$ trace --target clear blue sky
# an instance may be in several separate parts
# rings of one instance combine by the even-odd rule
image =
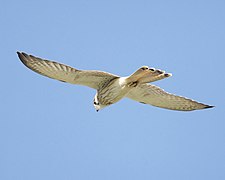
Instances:
[[[150,180],[201,180],[220,180],[225,178],[225,80],[224,76],[225,58],[225,1],[221,0],[155,1],[130,1],[117,0],[111,1],[87,0],[65,1],[30,1],[2,1],[0,8],[1,85],[0,92],[1,107],[0,112],[0,180],[7,180],[119,180]],[[26,68],[18,59],[15,51],[21,51],[41,57],[58,61],[80,69],[94,69],[106,71],[123,76],[127,76],[143,65],[162,69],[174,74],[171,78],[154,83],[170,92],[185,96],[217,107],[216,108],[192,112],[179,112],[166,110],[142,104],[126,99],[97,113],[94,109],[93,102],[95,91],[86,87],[70,85],[46,78],[35,73]]]

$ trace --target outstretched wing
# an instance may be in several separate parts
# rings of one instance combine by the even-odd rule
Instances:
[[[212,108],[213,106],[206,105],[184,97],[174,95],[166,92],[160,88],[156,86],[149,84],[141,84],[131,90],[126,96],[129,98],[142,103],[148,104],[159,107],[173,110],[186,111],[190,111],[200,109],[208,108]]]
[[[69,66],[52,61],[46,60],[24,53],[17,52],[18,55],[23,64],[30,69],[40,74],[60,81],[87,86],[92,88],[97,89],[101,88],[105,83],[119,77],[119,76],[114,75],[106,72],[90,70],[91,71],[83,70],[78,70]]]

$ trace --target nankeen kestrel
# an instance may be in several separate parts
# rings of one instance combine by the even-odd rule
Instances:
[[[171,94],[166,92],[160,88],[156,86],[148,83],[155,81],[163,79],[173,75],[158,69],[151,68],[144,66],[140,68],[128,77],[121,77],[116,75],[101,71],[89,70],[79,70],[66,65],[62,64],[56,62],[43,59],[21,52],[17,52],[18,55],[23,64],[32,70],[42,75],[64,82],[81,85],[87,86],[98,90],[94,98],[94,106],[97,111],[105,107],[115,103],[122,99],[126,97],[132,99],[141,103],[148,104],[159,107],[174,110],[185,111],[189,111],[208,108],[212,108],[213,106],[208,105],[183,97]]]

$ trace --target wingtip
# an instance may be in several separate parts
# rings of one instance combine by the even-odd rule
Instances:
[[[22,53],[18,51],[16,52],[19,58],[20,60],[21,58]]]
[[[205,109],[212,108],[216,107],[214,106],[208,105],[203,108]]]
[[[26,66],[27,66],[27,59],[29,55],[25,54],[27,53],[16,51],[18,52],[16,52],[21,62]]]
[[[21,52],[18,51],[16,52],[19,57],[20,57],[21,53]]]
[[[18,56],[21,55],[25,55],[23,56],[29,55],[23,52],[18,51],[16,52]]]
[[[19,58],[21,59],[22,58],[22,54],[24,53],[18,51],[16,52]]]

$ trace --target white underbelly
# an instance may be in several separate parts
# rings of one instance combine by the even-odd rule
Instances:
[[[127,85],[125,79],[127,78],[119,78],[112,82],[111,82],[105,87],[101,90],[98,91],[98,99],[99,103],[105,105],[109,105],[115,103],[120,100],[128,93],[130,89]]]

